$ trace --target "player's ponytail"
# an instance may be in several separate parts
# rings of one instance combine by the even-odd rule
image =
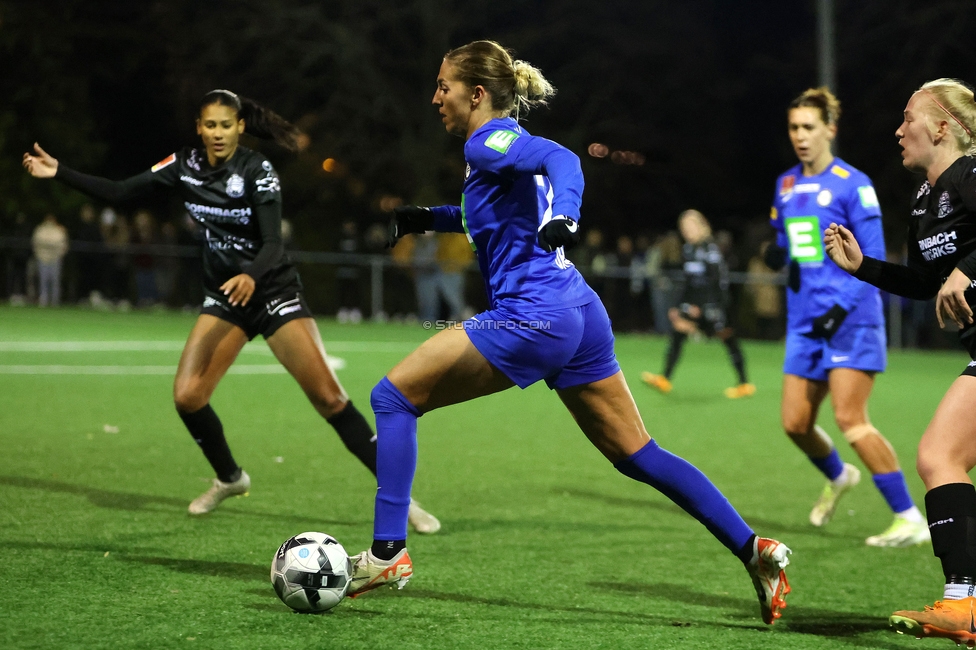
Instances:
[[[228,90],[217,89],[207,93],[200,101],[198,111],[202,111],[204,107],[214,104],[219,104],[233,108],[241,119],[245,120],[245,132],[258,138],[274,140],[279,145],[290,151],[297,151],[300,147],[301,131],[278,114],[250,99],[236,94]]]
[[[932,99],[934,105],[929,107],[929,116],[937,120],[941,120],[948,116],[948,128],[964,155],[976,155],[976,100],[973,89],[961,81],[949,78],[941,78],[924,83],[917,92],[924,92]]]
[[[788,110],[803,107],[811,107],[817,109],[824,124],[837,126],[841,113],[841,103],[826,86],[817,88],[807,89],[790,103]]]
[[[555,94],[555,90],[538,69],[524,61],[513,60],[512,52],[493,41],[483,40],[473,42],[450,51],[444,57],[452,66],[458,79],[469,87],[482,86],[491,95],[492,109],[508,115],[515,112],[517,117],[538,105],[546,105],[548,99]]]

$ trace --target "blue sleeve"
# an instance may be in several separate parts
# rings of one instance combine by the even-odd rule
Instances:
[[[782,206],[779,197],[779,193],[778,189],[780,185],[779,179],[777,183],[770,215],[770,225],[774,228],[776,235],[775,245],[786,250],[788,255],[790,247],[788,239],[785,232],[785,228],[783,223]]]
[[[575,154],[564,147],[547,139],[526,134],[518,135],[513,131],[500,131],[510,135],[506,138],[497,138],[498,130],[485,137],[470,141],[465,153],[469,161],[480,169],[501,174],[529,174],[546,176],[553,187],[553,216],[560,215],[579,220],[584,182],[579,159]]]
[[[434,218],[433,231],[438,232],[465,233],[462,217],[462,212],[460,206],[452,206],[438,206],[429,208]]]
[[[872,186],[866,181],[850,195],[848,202],[848,225],[865,256],[881,260],[886,258],[881,212]],[[849,312],[864,299],[872,287],[863,281],[849,282],[842,286],[838,304]]]

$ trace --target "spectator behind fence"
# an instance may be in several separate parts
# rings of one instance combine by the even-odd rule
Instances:
[[[11,306],[23,306],[27,300],[27,288],[28,282],[27,271],[28,261],[30,257],[30,250],[25,247],[16,247],[8,251],[6,272],[7,282],[7,293]],[[26,214],[20,212],[15,215],[11,236],[17,239],[28,240],[31,235],[31,229]]]
[[[112,252],[105,265],[105,285],[108,297],[113,300],[118,308],[124,311],[130,309],[129,291],[131,263],[128,247],[131,239],[128,221],[124,215],[120,215],[110,208],[105,208],[101,214],[101,221],[103,237],[106,244]]]
[[[179,267],[179,278],[175,300],[176,304],[182,304],[185,312],[197,310],[201,307],[204,298],[202,286],[203,280],[203,264],[202,260],[203,236],[200,228],[190,215],[186,212],[182,217],[177,235],[177,244],[182,247],[192,247],[197,249],[197,253],[189,256],[181,255]]]
[[[767,240],[761,244],[757,255],[751,258],[748,263],[747,272],[750,277],[745,289],[752,303],[756,319],[756,334],[760,339],[773,340],[781,338],[784,333],[781,328],[780,321],[782,314],[782,290],[777,281],[780,274],[772,269],[765,263],[764,258],[771,242]]]
[[[337,320],[341,323],[349,322],[358,324],[362,319],[362,313],[360,303],[360,288],[361,268],[355,264],[341,264],[336,271],[336,295],[339,306],[337,313]],[[343,222],[338,247],[339,253],[350,254],[359,253],[361,246],[355,221],[350,219]]]
[[[79,212],[80,223],[74,233],[72,239],[80,243],[82,247],[74,256],[76,262],[78,283],[78,297],[80,302],[88,302],[94,307],[99,307],[104,303],[103,292],[103,283],[105,275],[105,253],[96,249],[103,244],[102,233],[98,225],[96,212],[92,204],[87,203],[82,206]]]
[[[669,231],[659,236],[648,252],[645,262],[648,275],[651,279],[651,301],[653,313],[654,329],[661,334],[668,334],[671,329],[669,310],[676,302],[675,285],[670,275],[677,272],[683,265],[681,238],[676,231]]]
[[[439,233],[437,237],[438,246],[435,254],[439,270],[439,286],[440,294],[449,309],[449,320],[462,320],[469,315],[465,313],[471,310],[466,307],[464,296],[464,277],[466,269],[474,262],[474,255],[466,236],[459,233]]]
[[[35,229],[31,238],[32,247],[37,264],[39,289],[39,296],[38,301],[40,306],[59,306],[61,297],[61,275],[63,259],[68,249],[68,237],[66,229],[58,223],[56,216],[49,212]]]
[[[159,294],[156,275],[156,260],[154,255],[146,251],[140,251],[132,256],[132,264],[136,285],[137,299],[136,303],[138,307],[151,307],[159,301]],[[141,246],[150,246],[158,244],[155,228],[155,220],[152,214],[146,210],[139,210],[133,217],[132,243]]]

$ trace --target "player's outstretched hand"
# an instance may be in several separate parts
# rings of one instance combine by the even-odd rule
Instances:
[[[53,178],[57,172],[58,166],[58,161],[42,149],[37,142],[34,146],[35,154],[25,153],[22,162],[23,166],[28,173],[37,178]]]
[[[945,328],[944,316],[951,318],[960,328],[973,323],[973,313],[964,295],[965,291],[971,286],[972,280],[957,268],[955,268],[945,282],[936,297],[936,314],[941,328]]]
[[[864,257],[854,236],[848,229],[841,225],[831,223],[824,233],[824,242],[827,254],[841,269],[853,274],[860,266]]]
[[[388,229],[388,236],[387,247],[392,249],[402,237],[408,234],[421,234],[434,229],[434,216],[429,208],[407,205],[394,208]]]
[[[568,251],[579,242],[580,238],[578,222],[568,217],[560,215],[552,218],[541,226],[538,232],[538,243],[546,252],[550,253],[561,247]]]
[[[224,295],[229,296],[229,301],[232,306],[246,306],[255,290],[255,280],[249,275],[244,273],[233,277],[225,282],[220,288]]]

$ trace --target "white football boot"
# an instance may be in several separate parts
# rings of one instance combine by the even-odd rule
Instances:
[[[785,568],[790,562],[789,555],[792,551],[782,543],[772,539],[758,537],[756,541],[758,554],[756,562],[747,564],[746,568],[752,579],[760,603],[762,620],[767,624],[773,624],[781,615],[780,610],[786,607],[785,597],[791,590],[785,572]]]
[[[191,515],[201,515],[211,512],[224,500],[232,496],[241,495],[247,495],[251,484],[249,475],[242,469],[240,478],[236,481],[228,483],[223,482],[215,478],[211,488],[190,503],[188,510]]]
[[[433,534],[439,531],[441,527],[439,520],[434,516],[422,508],[415,500],[411,499],[408,514],[408,521],[415,531],[422,534]]]
[[[410,579],[413,573],[412,562],[405,547],[393,559],[386,561],[378,558],[368,549],[350,558],[353,566],[347,593],[350,597],[355,598],[369,591],[385,585],[402,589]]]
[[[858,468],[851,464],[844,462],[844,469],[842,473],[837,479],[827,482],[818,500],[812,510],[809,517],[811,524],[818,527],[822,526],[829,522],[836,510],[839,500],[847,491],[855,486],[860,482],[861,474]]]

